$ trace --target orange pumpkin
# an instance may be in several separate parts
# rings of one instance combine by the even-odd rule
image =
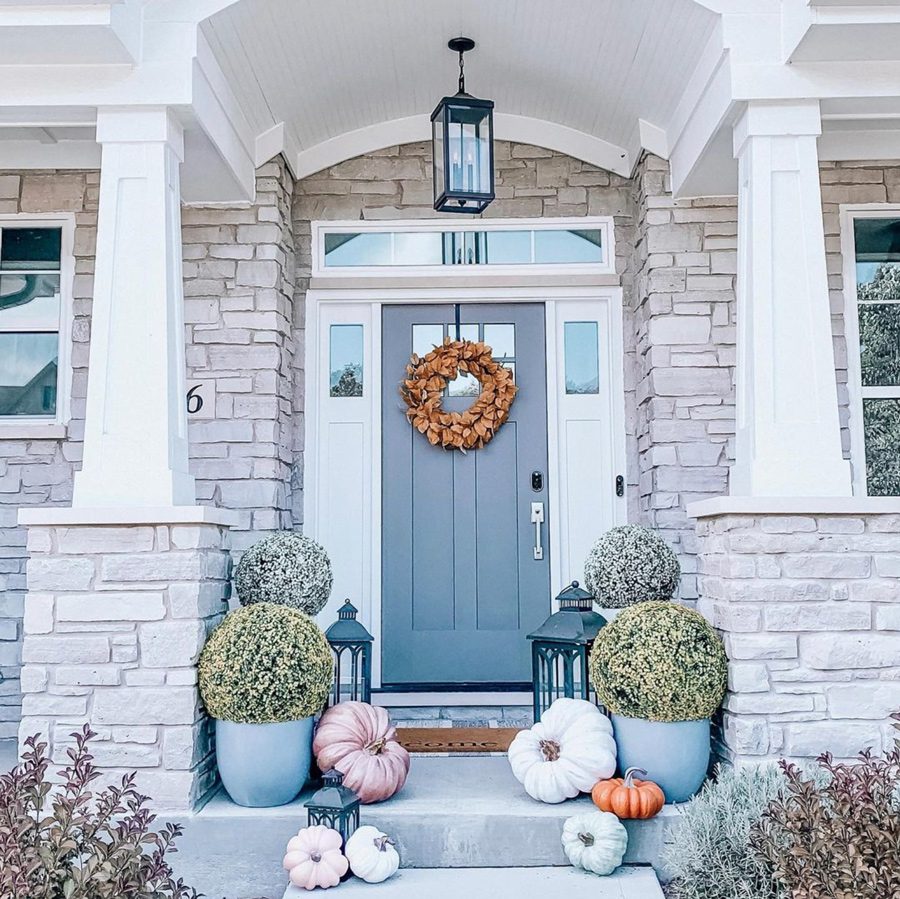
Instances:
[[[651,781],[634,779],[635,772],[646,775],[646,771],[640,768],[632,767],[625,772],[624,778],[613,778],[599,781],[593,788],[591,793],[593,801],[598,808],[605,812],[611,812],[621,819],[647,819],[657,814],[665,804],[665,797],[661,788]]]

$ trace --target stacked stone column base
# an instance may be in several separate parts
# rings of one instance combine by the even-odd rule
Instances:
[[[690,511],[698,517],[700,609],[723,635],[729,659],[729,686],[723,709],[718,749],[724,758],[739,765],[780,758],[809,759],[829,750],[837,758],[851,758],[868,746],[879,752],[892,748],[895,735],[889,715],[900,708],[900,501],[883,499],[782,501],[757,501],[724,498],[695,505]]]
[[[37,510],[23,513],[22,522],[28,526],[27,594],[25,599],[20,744],[34,733],[48,741],[54,764],[64,764],[72,733],[87,722],[98,735],[91,749],[104,781],[118,780],[126,772],[137,771],[137,787],[152,798],[155,809],[189,810],[201,802],[216,783],[210,724],[201,710],[195,665],[208,633],[225,612],[229,593],[228,515],[215,509],[172,509],[168,520],[142,521],[134,516],[116,524],[113,509],[78,522],[78,510]]]

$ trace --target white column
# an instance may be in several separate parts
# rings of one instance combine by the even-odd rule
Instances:
[[[185,368],[179,167],[183,156],[183,130],[167,108],[101,110],[98,115],[97,140],[103,145],[83,468],[75,477],[73,507],[164,507],[195,503],[194,482],[188,472],[187,428],[184,392]]]
[[[734,147],[739,166],[736,462],[731,474],[731,494],[758,496],[848,496],[852,494],[849,463],[842,458],[816,140],[822,129],[818,101],[783,102],[750,102],[734,129]]]

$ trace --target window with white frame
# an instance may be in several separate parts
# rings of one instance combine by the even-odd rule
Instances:
[[[314,274],[382,274],[389,270],[394,274],[431,273],[442,267],[453,267],[455,274],[547,267],[559,271],[583,271],[593,273],[615,273],[613,219],[605,218],[478,221],[466,224],[449,224],[440,220],[399,223],[339,222],[318,222],[313,224]]]
[[[63,228],[60,222],[16,220],[0,220],[0,420],[55,420],[58,412],[60,336],[62,315],[61,288],[63,261]]]
[[[900,496],[900,211],[891,216],[866,214],[851,218],[855,269],[854,292],[855,329],[859,335],[858,348],[848,350],[859,355],[851,361],[851,371],[856,383],[858,397],[854,412],[857,419],[856,434],[862,436],[865,452],[865,481],[868,495]]]

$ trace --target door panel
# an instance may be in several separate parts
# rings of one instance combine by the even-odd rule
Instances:
[[[413,348],[421,354],[444,333],[455,335],[454,306],[386,306],[383,311],[383,412],[382,629],[384,686],[436,686],[522,684],[530,682],[530,657],[526,634],[542,622],[550,610],[547,481],[547,426],[544,315],[543,304],[467,304],[459,311],[463,337],[489,336],[515,373],[519,390],[508,420],[484,448],[464,453],[433,447],[408,422],[398,388]],[[534,525],[530,522],[532,502],[545,503],[544,559],[534,560]],[[473,396],[449,395],[444,400],[445,409],[460,411],[472,404]],[[543,488],[532,491],[531,472],[543,472]]]

